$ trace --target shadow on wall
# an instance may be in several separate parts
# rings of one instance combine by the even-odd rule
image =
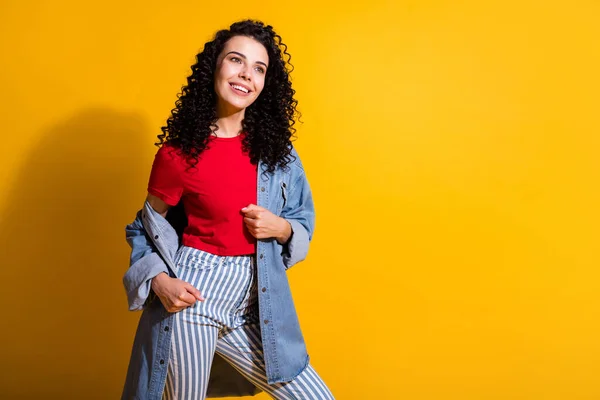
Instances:
[[[2,269],[2,365],[0,389],[3,398],[28,399],[97,399],[119,398],[124,380],[134,334],[140,314],[128,312],[122,277],[128,266],[129,248],[125,241],[124,226],[135,218],[135,213],[144,203],[147,181],[140,181],[141,176],[149,176],[153,154],[152,147],[155,138],[141,115],[121,113],[109,109],[97,108],[82,110],[64,122],[45,130],[39,143],[32,151],[22,170],[17,173],[17,183],[7,195],[7,206],[0,216],[0,234]]]

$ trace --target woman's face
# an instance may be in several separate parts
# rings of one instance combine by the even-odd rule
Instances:
[[[244,36],[233,36],[225,45],[217,60],[215,75],[215,84],[214,88],[217,95],[217,111],[220,115],[233,113],[246,108],[256,100],[264,87],[266,73],[268,66],[268,54],[264,46],[254,39]]]

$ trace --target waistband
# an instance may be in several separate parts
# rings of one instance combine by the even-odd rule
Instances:
[[[255,261],[255,254],[232,256],[222,256],[213,254],[206,251],[184,245],[182,245],[178,251],[175,260],[175,264],[189,265],[193,265],[198,263],[202,263],[211,265],[231,264],[242,265],[247,264],[254,265]]]

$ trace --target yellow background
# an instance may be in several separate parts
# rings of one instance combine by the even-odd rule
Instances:
[[[293,82],[303,115],[296,142],[312,184],[317,212],[316,232],[308,259],[288,272],[312,362],[338,399],[600,399],[599,185],[600,1],[416,1],[314,2],[14,1],[0,3],[2,145],[0,149],[0,212],[2,331],[0,389],[2,398],[110,399],[120,395],[139,313],[129,313],[121,280],[128,263],[129,250],[123,231],[142,204],[157,137],[197,52],[215,31],[247,16],[272,23],[292,53]]]

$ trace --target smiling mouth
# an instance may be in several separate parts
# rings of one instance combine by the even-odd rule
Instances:
[[[247,94],[251,92],[251,91],[245,88],[238,85],[232,84],[229,85],[233,88],[233,89],[242,93]]]

